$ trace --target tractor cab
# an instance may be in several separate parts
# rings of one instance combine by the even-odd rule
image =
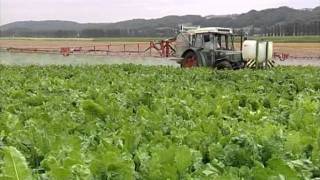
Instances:
[[[243,67],[244,63],[242,59],[241,51],[236,51],[234,43],[235,36],[233,33],[232,29],[228,28],[210,27],[211,28],[189,27],[182,27],[180,32],[177,36],[176,41],[176,53],[177,57],[181,57],[183,59],[180,61],[181,67],[189,67],[204,66],[215,67],[219,69],[238,69]]]

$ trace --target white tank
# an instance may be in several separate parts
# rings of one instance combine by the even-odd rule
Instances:
[[[259,63],[262,63],[266,61],[264,60],[271,60],[273,56],[273,43],[268,41],[261,41],[251,40],[247,40],[243,42],[242,52],[243,58],[244,60],[257,59],[258,64]]]

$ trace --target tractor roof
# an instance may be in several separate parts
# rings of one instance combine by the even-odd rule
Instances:
[[[234,31],[230,28],[214,27],[208,27],[204,28],[197,28],[188,30],[187,32],[193,34],[208,33],[226,34],[232,34],[233,32]]]

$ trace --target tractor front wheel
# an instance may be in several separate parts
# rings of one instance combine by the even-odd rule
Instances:
[[[222,60],[224,61],[221,61],[216,64],[216,68],[219,70],[227,69],[230,70],[232,69],[232,66],[230,62],[226,60]]]
[[[197,59],[198,59],[196,54],[195,53],[190,51],[191,52],[189,52],[185,55],[183,60],[181,64],[181,67],[184,68],[188,68],[197,67],[198,65]]]

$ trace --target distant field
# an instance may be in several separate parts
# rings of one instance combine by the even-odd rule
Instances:
[[[89,38],[40,38],[20,37],[13,38],[7,37],[0,37],[0,40],[24,40],[45,41],[94,41],[115,42],[147,42],[155,40],[159,40],[166,39],[166,37],[109,37]],[[271,37],[266,37],[258,36],[256,37],[249,37],[249,39],[268,40],[272,41],[276,43],[320,43],[320,36],[291,36]],[[235,41],[239,41],[238,37]]]
[[[166,39],[166,37],[119,37],[113,38],[107,37],[104,37],[100,38],[93,38],[93,41],[101,41],[118,42],[148,42],[153,41]]]
[[[43,38],[27,37],[0,37],[0,40],[24,40],[41,41],[92,41],[95,39],[91,38]]]
[[[119,51],[123,48],[123,44],[126,44],[126,50],[137,50],[137,41],[139,44],[140,50],[145,50],[150,46],[149,41],[153,39],[154,40],[158,40],[161,38],[155,38],[99,38],[93,39],[87,38],[75,39],[57,38],[59,39],[49,38],[0,38],[0,48],[6,48],[10,47],[21,48],[50,48],[73,47],[84,47],[91,48],[94,46],[97,48],[106,48],[106,45],[112,44],[111,50],[115,51]],[[320,57],[320,41],[315,41],[310,43],[304,42],[294,42],[291,38],[291,42],[287,40],[288,41],[274,41],[274,52],[287,53],[296,57]],[[236,43],[237,48],[240,43]],[[315,36],[314,39],[318,39]]]
[[[14,37],[16,38],[8,37],[0,37],[0,40],[23,40],[42,41],[95,41],[114,42],[147,42],[155,40],[159,40],[166,39],[165,37],[109,37],[91,38],[41,38],[23,37]]]
[[[284,36],[278,37],[280,36],[274,37],[270,37],[271,36],[267,37],[251,37],[254,39],[263,40],[267,40],[272,41],[278,43],[320,43],[320,36]]]

